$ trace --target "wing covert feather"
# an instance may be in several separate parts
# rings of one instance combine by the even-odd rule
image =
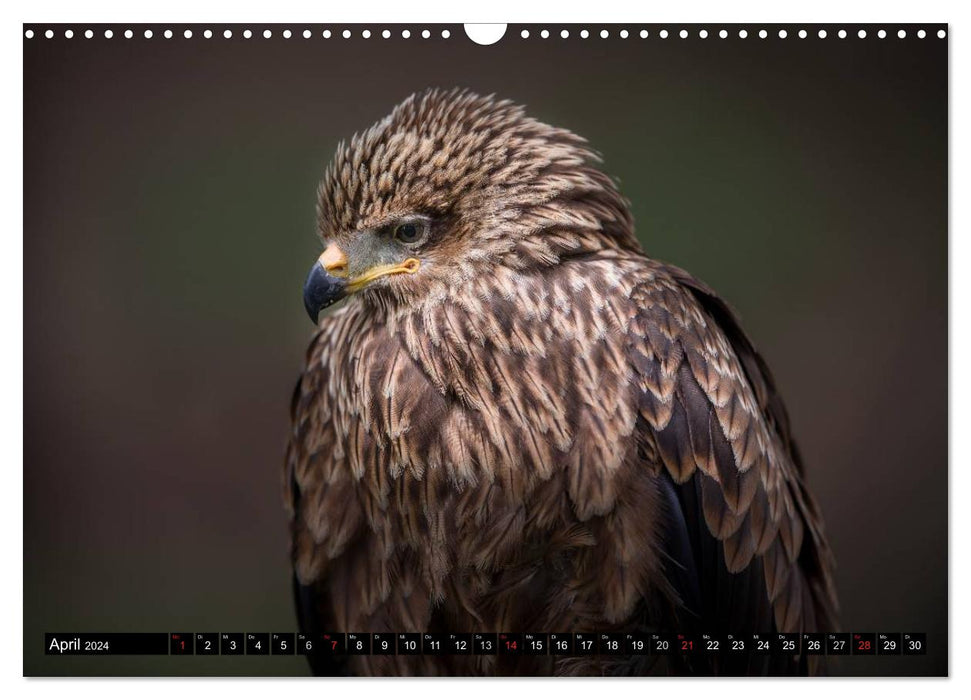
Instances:
[[[662,467],[682,490],[697,480],[701,497],[682,501],[682,507],[702,510],[685,516],[702,518],[709,536],[721,543],[724,566],[733,575],[760,563],[765,597],[779,631],[835,630],[837,606],[832,576],[834,561],[824,537],[818,509],[805,487],[802,462],[791,436],[787,414],[767,366],[742,331],[733,313],[711,290],[678,268],[656,264],[653,279],[636,287],[631,294],[632,308],[628,326],[628,356],[635,374],[643,440],[651,445]]]

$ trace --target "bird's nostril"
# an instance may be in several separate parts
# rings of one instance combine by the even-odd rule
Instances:
[[[326,270],[330,275],[338,277],[345,277],[347,274],[347,266],[342,264],[335,264],[335,265],[326,266]]]

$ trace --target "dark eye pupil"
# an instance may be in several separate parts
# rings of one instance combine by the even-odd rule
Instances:
[[[403,242],[413,242],[418,239],[419,234],[418,227],[414,224],[402,224],[397,227],[396,232],[397,238]]]

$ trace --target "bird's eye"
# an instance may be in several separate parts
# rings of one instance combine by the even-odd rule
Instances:
[[[412,244],[418,242],[422,235],[422,228],[419,224],[412,222],[398,224],[394,230],[394,238],[399,241],[406,244]]]

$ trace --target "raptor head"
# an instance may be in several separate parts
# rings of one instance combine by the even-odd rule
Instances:
[[[438,301],[478,276],[558,264],[563,258],[610,248],[637,248],[628,206],[609,177],[597,168],[598,157],[579,136],[528,117],[521,106],[466,91],[434,89],[407,97],[391,114],[339,146],[318,190],[318,230],[325,248],[312,267],[304,288],[305,307],[315,323],[320,310],[349,295],[390,308]]]

